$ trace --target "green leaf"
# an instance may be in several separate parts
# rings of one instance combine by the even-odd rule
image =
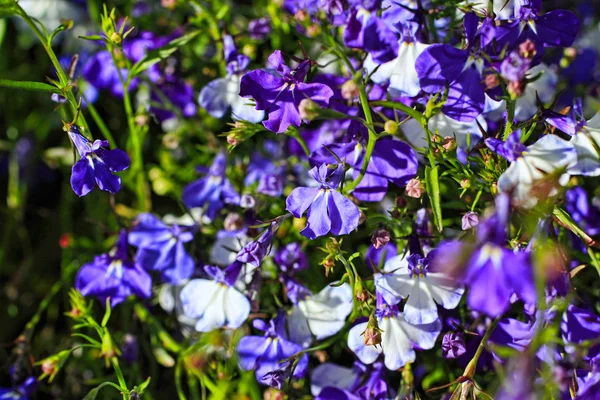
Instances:
[[[53,86],[49,85],[45,83],[38,82],[24,81],[16,81],[12,80],[0,79],[0,87],[5,87],[9,88],[25,90],[34,91],[38,91],[50,93],[61,93],[59,89]]]
[[[368,103],[372,106],[380,106],[399,110],[403,112],[421,123],[423,116],[421,113],[409,107],[404,104],[399,102],[387,101],[376,101]]]
[[[18,8],[16,4],[15,0],[0,0],[0,18],[3,18],[12,16],[18,13]]]
[[[180,47],[186,44],[197,36],[201,31],[194,31],[171,41],[165,46],[161,48],[148,52],[148,54],[134,65],[131,70],[132,76],[136,76],[160,61],[168,57],[176,51]]]
[[[122,389],[118,386],[112,382],[103,382],[95,388],[94,388],[82,399],[85,400],[95,400],[98,395],[100,390],[104,387],[107,386],[111,386],[122,392]]]
[[[101,326],[104,327],[106,327],[111,315],[111,307],[110,298],[109,296],[106,300],[106,308],[104,316],[102,322]]]
[[[425,170],[425,176],[428,196],[430,200],[433,212],[434,219],[434,223],[437,228],[440,233],[443,228],[442,219],[441,198],[440,191],[438,170],[438,166],[433,167],[427,166]]]

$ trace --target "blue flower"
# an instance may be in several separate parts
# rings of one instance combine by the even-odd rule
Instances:
[[[94,262],[83,265],[76,276],[75,287],[85,296],[95,296],[104,304],[109,297],[112,307],[123,301],[130,295],[135,295],[144,299],[150,298],[152,293],[151,287],[152,283],[151,278],[147,272],[136,263],[130,261],[127,254],[127,231],[122,231],[115,247],[108,253],[95,257]]]
[[[37,388],[38,383],[35,377],[28,377],[22,385],[16,386],[12,388],[0,388],[0,400],[29,400],[34,393]]]
[[[257,239],[250,242],[243,247],[237,254],[236,260],[243,263],[248,263],[256,267],[260,266],[261,261],[268,253],[270,249],[274,235],[281,224],[276,220],[270,223],[270,225]]]
[[[108,145],[108,141],[100,140],[90,141],[81,134],[78,127],[72,124],[68,126],[68,135],[79,153],[81,158],[73,165],[71,178],[70,182],[73,190],[79,197],[84,196],[92,190],[96,183],[100,189],[114,194],[121,189],[121,179],[112,173],[122,171],[128,168],[130,164],[130,160],[127,154],[123,151],[119,149],[107,150]]]
[[[302,350],[302,346],[295,343],[290,340],[285,330],[285,319],[284,314],[280,313],[276,318],[272,320],[267,325],[264,321],[258,320],[254,320],[253,324],[254,328],[264,332],[264,336],[245,336],[238,342],[237,351],[240,367],[245,370],[254,370],[258,380],[268,373],[281,369],[284,365],[283,361]],[[304,353],[294,371],[294,378],[300,378],[305,375],[308,365],[308,357]]]
[[[309,187],[298,187],[293,190],[286,200],[287,210],[291,212],[294,217],[301,218],[305,211],[308,210],[308,217],[307,226],[301,231],[302,235],[312,240],[331,231],[335,235],[348,234],[358,226],[360,213],[358,207],[347,198],[335,190],[339,185],[343,177],[343,165],[337,165],[334,169],[330,169],[325,163],[318,167],[313,167],[308,174],[319,183],[319,187],[315,188]]]
[[[184,226],[176,225],[168,226],[150,213],[142,213],[135,219],[134,226],[129,235],[129,242],[138,248],[136,261],[146,269],[159,271],[163,280],[168,283],[177,284],[190,277],[193,273],[195,266],[194,261],[184,248],[184,244],[193,239],[194,226]]]
[[[225,154],[221,152],[215,158],[206,176],[188,185],[183,189],[182,196],[183,202],[190,208],[207,206],[206,214],[209,219],[214,219],[218,212],[223,208],[225,204],[239,204],[240,197],[233,187],[231,183],[225,176],[226,168],[226,158]]]

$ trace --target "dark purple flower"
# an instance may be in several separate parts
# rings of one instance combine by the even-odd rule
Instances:
[[[215,158],[206,176],[184,187],[182,194],[183,202],[190,208],[207,206],[206,214],[210,219],[214,219],[218,212],[223,208],[225,204],[237,204],[241,201],[239,195],[235,190],[230,182],[225,176],[226,168],[226,155],[221,152]]]
[[[38,385],[38,382],[35,377],[28,377],[21,385],[10,388],[0,388],[0,399],[5,400],[29,400],[36,390]]]
[[[251,20],[248,25],[248,29],[250,34],[250,37],[254,40],[261,40],[265,38],[271,31],[271,20],[267,17],[264,17],[253,20]]]
[[[100,140],[90,141],[81,134],[78,127],[74,125],[69,125],[68,135],[79,153],[81,158],[73,165],[71,178],[70,180],[73,191],[79,196],[85,196],[93,189],[95,184],[102,190],[115,194],[121,188],[121,179],[112,173],[122,171],[128,168],[130,164],[130,160],[127,154],[123,151],[119,149],[107,150],[109,144],[108,141]]]
[[[122,354],[122,358],[126,364],[131,365],[136,362],[139,358],[139,344],[137,338],[132,334],[127,333],[123,336],[121,350]]]
[[[385,262],[397,255],[398,252],[396,244],[393,242],[388,242],[383,248],[377,249],[372,246],[368,247],[365,253],[365,260],[370,268],[376,267],[380,269],[382,268]]]
[[[277,165],[272,161],[263,156],[259,153],[254,153],[248,166],[246,178],[244,182],[247,187],[257,182],[256,192],[273,197],[279,197],[283,193],[283,189],[285,176],[285,169],[283,166]]]
[[[290,273],[308,269],[308,259],[300,243],[296,242],[292,242],[279,249],[274,256],[275,263],[280,267],[281,271]]]
[[[152,292],[151,288],[152,284],[151,278],[147,272],[136,263],[130,261],[127,252],[127,231],[122,231],[115,247],[108,253],[95,257],[93,262],[83,265],[77,275],[75,282],[75,288],[85,296],[95,296],[104,304],[109,297],[112,307],[124,301],[128,296],[134,295],[144,299],[150,298]]]
[[[600,211],[593,201],[589,200],[586,190],[582,186],[577,186],[566,191],[565,196],[565,209],[574,221],[589,235],[594,236],[600,233]]]
[[[597,340],[600,334],[600,316],[584,309],[569,305],[566,312],[563,315],[563,319],[561,325],[561,331],[563,339],[566,343],[566,348],[567,353],[572,353],[578,350],[571,345],[581,344],[583,342]],[[599,354],[600,350],[600,345],[596,345],[590,346],[585,357],[586,360],[591,360]]]
[[[464,336],[462,332],[450,332],[445,334],[442,340],[442,354],[444,358],[450,359],[457,358],[466,352]]]
[[[301,218],[304,212],[308,210],[308,217],[307,226],[301,231],[302,235],[312,240],[331,231],[335,235],[348,234],[358,226],[360,214],[358,207],[342,194],[335,190],[341,182],[344,173],[342,165],[337,165],[334,169],[328,168],[327,164],[323,164],[319,167],[313,167],[308,174],[318,183],[320,187],[298,187],[293,190],[286,200],[286,208],[296,218]]]
[[[500,72],[503,78],[510,82],[520,82],[525,76],[527,72],[531,66],[531,60],[522,56],[517,50],[510,52],[507,56],[502,62],[500,66]]]
[[[268,324],[261,320],[254,320],[253,323],[254,328],[264,332],[264,336],[246,336],[241,339],[237,346],[237,352],[241,368],[245,370],[254,370],[258,380],[270,372],[285,369],[285,365],[281,362],[302,350],[301,346],[291,341],[285,331],[285,316],[281,313]],[[294,371],[294,378],[301,378],[306,374],[308,365],[308,357],[304,353]]]
[[[110,52],[106,51],[100,51],[90,56],[83,68],[82,74],[89,83],[98,89],[103,90],[108,90],[114,97],[123,98],[123,86],[117,69],[114,63]],[[138,78],[133,78],[128,91],[134,90],[137,86]],[[127,69],[123,68],[120,70],[123,79],[127,80]]]
[[[269,226],[259,237],[257,240],[254,240],[245,245],[237,254],[236,260],[243,263],[248,263],[254,265],[255,267],[259,267],[262,260],[269,253],[273,238],[280,225],[279,221],[275,220]]]
[[[388,181],[400,187],[404,187],[408,181],[416,176],[418,167],[418,162],[416,154],[412,148],[404,142],[399,140],[378,140],[373,151],[364,177],[354,191],[353,196],[362,201],[376,202],[381,201],[388,191]],[[365,152],[362,144],[354,141],[347,143],[338,143],[323,147],[311,154],[310,161],[312,166],[317,166],[326,163],[336,163],[333,153],[340,159],[345,160],[353,167],[353,179],[359,175],[363,162]]]
[[[501,140],[493,138],[489,138],[485,140],[485,143],[488,148],[499,155],[511,162],[513,162],[523,155],[524,152],[527,151],[527,147],[521,143],[520,138],[520,130],[518,130],[509,135],[509,136],[505,142]]]
[[[242,77],[240,89],[240,96],[254,99],[256,103],[256,110],[266,110],[268,114],[268,120],[263,122],[264,127],[274,132],[279,133],[285,132],[290,125],[300,127],[301,121],[298,105],[303,99],[309,98],[321,107],[326,107],[334,93],[328,86],[318,83],[303,83],[310,68],[310,61],[304,61],[296,68],[292,70],[285,65],[281,52],[277,50],[268,59],[275,70],[275,75],[263,70],[251,71]]]
[[[168,226],[153,215],[148,213],[142,213],[136,219],[129,235],[129,242],[138,248],[136,261],[146,269],[159,271],[163,280],[168,283],[177,284],[192,276],[195,266],[195,262],[185,249],[183,244],[192,240],[195,227],[175,225]]]

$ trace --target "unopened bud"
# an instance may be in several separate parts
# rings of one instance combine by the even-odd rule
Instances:
[[[497,87],[500,83],[500,80],[497,74],[488,74],[485,78],[485,84],[487,89],[493,89]]]
[[[457,145],[456,146],[456,141],[453,137],[447,136],[443,139],[442,143],[442,147],[447,151],[451,151],[455,149],[456,149]]]
[[[240,136],[235,133],[232,133],[228,134],[226,139],[227,139],[228,144],[232,146],[237,146],[241,141],[239,137]]]
[[[384,131],[389,134],[393,135],[397,133],[398,131],[398,123],[394,122],[396,121],[389,120],[385,122],[384,127]]]
[[[306,33],[308,37],[314,37],[318,36],[321,32],[321,29],[319,25],[317,24],[310,24],[306,29]]]
[[[237,231],[243,228],[244,222],[243,218],[238,214],[236,213],[231,213],[226,216],[226,217],[224,221],[224,229],[227,231]]]
[[[144,114],[139,114],[135,116],[135,122],[137,126],[144,126],[148,123],[149,119],[148,115]]]
[[[522,96],[524,92],[525,88],[525,82],[523,81],[510,81],[507,87],[508,91],[512,98],[516,98]]]
[[[462,218],[462,228],[463,230],[467,230],[473,228],[479,224],[479,218],[477,213],[470,211],[465,214]]]
[[[367,346],[376,346],[382,343],[381,330],[378,325],[376,317],[372,314],[369,318],[366,329],[363,333],[364,338],[364,344]]]
[[[519,45],[519,54],[522,56],[526,58],[532,58],[536,55],[536,50],[535,43],[529,39],[527,39],[527,40]]]
[[[169,9],[173,9],[176,6],[177,0],[161,0],[161,3],[162,7]]]
[[[372,243],[375,249],[379,249],[383,247],[389,243],[391,239],[390,234],[387,230],[383,229],[378,229],[373,235],[371,239],[371,243]]]
[[[406,195],[410,197],[416,198],[420,198],[423,194],[425,190],[425,189],[421,181],[417,178],[413,178],[407,183],[406,188]]]
[[[571,58],[575,58],[577,54],[577,50],[575,48],[571,47],[564,49],[564,55],[567,57]]]
[[[41,365],[41,369],[43,373],[49,376],[50,376],[54,375],[57,371],[57,360],[53,359],[46,359]]]
[[[166,148],[170,150],[174,150],[178,148],[179,146],[179,138],[176,134],[172,133],[167,133],[169,134],[164,135],[162,140],[163,144]]]
[[[295,13],[294,17],[297,21],[302,22],[304,22],[308,17],[308,13],[304,10],[299,10]]]
[[[116,44],[120,44],[122,40],[122,37],[120,33],[118,32],[113,32],[110,37],[111,42],[112,42]]]
[[[347,100],[350,100],[355,98],[359,96],[359,89],[358,85],[355,80],[350,79],[343,84],[341,88],[341,93],[343,98]]]
[[[471,187],[471,183],[469,179],[462,179],[460,183],[461,188],[466,189],[470,188]]]
[[[256,204],[256,202],[255,198],[251,195],[247,193],[246,193],[241,196],[240,203],[240,207],[247,209],[254,208]]]
[[[306,99],[301,100],[298,107],[300,118],[306,121],[311,121],[318,117],[319,113],[319,106],[315,102],[310,99],[304,98]]]

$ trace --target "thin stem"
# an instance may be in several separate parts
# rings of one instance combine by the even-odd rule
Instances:
[[[366,172],[378,137],[373,128],[373,120],[370,107],[369,108],[368,97],[364,85],[361,84],[359,96],[362,108],[365,115],[366,124],[368,131],[368,140],[364,157],[361,169],[357,178],[346,186],[345,192],[349,193],[357,187],[363,179]]]
[[[49,305],[54,297],[60,290],[62,286],[63,281],[57,281],[51,288],[49,292],[42,301],[39,306],[36,312],[29,322],[25,325],[25,330],[22,336],[25,341],[30,341],[36,326],[40,319],[42,315]]]
[[[491,335],[500,321],[500,317],[497,317],[488,327],[477,349],[475,354],[467,366],[463,375],[470,378],[473,378],[476,368],[478,361]]]
[[[123,394],[123,400],[127,400],[129,391],[125,380],[122,372],[119,365],[118,360],[116,357],[112,357],[111,362],[115,371],[118,380],[121,387],[125,389],[125,391]]]

